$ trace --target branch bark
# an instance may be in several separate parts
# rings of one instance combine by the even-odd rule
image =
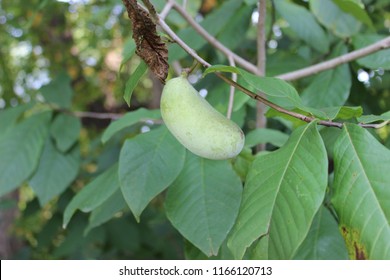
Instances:
[[[275,104],[269,101],[263,97],[247,89],[221,73],[215,72],[216,75],[230,85],[241,91],[257,101],[261,102],[270,107],[281,113],[288,115],[301,120],[305,122],[311,122],[317,120],[313,117],[305,116],[305,115],[290,111]],[[210,67],[212,65],[198,55],[195,50],[188,46],[166,23],[162,18],[158,16],[158,23],[165,32],[181,47],[191,56],[195,59],[206,68]],[[321,120],[318,121],[318,124],[325,126],[342,128],[344,123]],[[388,124],[388,122],[380,124],[359,124],[361,127],[372,128]]]
[[[390,35],[384,39],[365,47],[326,61],[317,64],[298,70],[276,76],[278,78],[288,81],[296,80],[305,77],[327,70],[334,68],[342,64],[361,58],[378,51],[385,49],[390,48]]]
[[[336,67],[340,65],[360,58],[384,49],[390,48],[390,35],[389,37],[365,47],[326,61],[298,70],[286,73],[276,76],[278,78],[288,81],[296,80],[316,74]],[[256,74],[258,73],[258,68],[253,64],[239,56],[230,50],[220,42],[216,38],[212,36],[201,26],[174,0],[166,0],[172,3],[173,7],[200,35],[214,47],[222,52],[227,57],[232,56],[237,64],[239,65],[249,72]]]

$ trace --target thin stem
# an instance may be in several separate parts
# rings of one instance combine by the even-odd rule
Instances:
[[[211,35],[200,25],[188,14],[186,10],[175,1],[173,0],[166,0],[173,4],[173,8],[194,28],[194,30],[213,46],[220,51],[227,57],[232,57],[238,65],[249,71],[253,73],[257,73],[257,67],[251,63],[230,50],[214,37]]]
[[[327,70],[337,67],[337,66],[360,58],[368,55],[375,52],[385,49],[390,48],[390,36],[386,37],[386,38],[365,47],[351,52],[337,57],[305,68],[287,73],[276,76],[278,78],[289,81],[296,80],[305,77]]]
[[[227,118],[230,119],[232,114],[234,102],[235,88],[232,84],[230,87],[229,100],[227,112]],[[233,58],[229,57],[229,62],[230,66],[235,66],[235,63]],[[232,79],[235,83],[237,80],[237,75],[236,73],[232,73]]]
[[[263,97],[247,89],[231,79],[218,72],[214,72],[218,77],[230,85],[241,91],[252,98],[260,102],[261,102],[279,112],[293,117],[301,120],[305,122],[309,122],[317,120],[313,117],[306,116],[295,112],[290,111],[275,104],[269,101]],[[177,35],[165,22],[162,18],[158,17],[158,22],[162,29],[181,47],[191,56],[195,59],[206,68],[210,67],[212,65],[201,57],[190,47],[182,40]],[[343,123],[322,120],[318,120],[318,124],[325,126],[343,128]],[[368,128],[375,128],[379,126],[377,124],[375,127],[371,124],[359,124],[360,126]],[[379,125],[385,125],[389,123],[387,122]]]
[[[165,19],[168,15],[173,6],[171,2],[167,2],[166,4],[160,13],[160,17],[163,19]]]

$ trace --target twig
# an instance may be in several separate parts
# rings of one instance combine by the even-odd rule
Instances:
[[[230,50],[214,37],[211,35],[200,25],[187,13],[183,7],[179,5],[176,1],[172,0],[166,0],[172,3],[174,8],[194,29],[200,35],[213,46],[220,51],[227,57],[232,57],[238,65],[249,71],[253,73],[257,73],[257,67],[251,63]]]
[[[215,72],[216,76],[223,80],[230,85],[241,91],[257,101],[261,102],[279,112],[293,117],[301,120],[305,122],[311,122],[317,119],[316,118],[307,116],[294,112],[290,111],[275,104],[271,102],[259,95],[247,89],[231,79],[218,72]],[[191,56],[195,59],[206,68],[210,67],[212,65],[202,58],[190,47],[182,40],[177,35],[165,22],[165,21],[158,16],[158,22],[162,29],[181,47]],[[322,120],[318,120],[318,124],[325,126],[343,128],[343,123]],[[369,128],[374,128],[378,127],[378,125],[374,126],[373,124],[358,124],[362,127]],[[387,122],[384,124],[379,124],[381,125],[385,125],[389,123]]]
[[[390,35],[384,39],[365,47],[351,52],[337,57],[305,68],[276,76],[278,78],[288,81],[296,80],[305,77],[315,74],[322,71],[328,70],[334,68],[339,65],[355,60],[368,55],[375,52],[385,49],[390,48]]]
[[[167,18],[166,17],[169,13],[172,8],[173,4],[172,6],[172,2],[167,2],[166,4],[160,13],[160,17],[163,19]]]
[[[229,100],[227,112],[227,118],[230,119],[232,114],[234,102],[235,88],[232,84],[230,87]],[[230,57],[228,57],[230,66],[233,66],[234,68],[235,64],[234,59]],[[236,73],[232,73],[232,80],[236,82],[237,80],[237,75]]]
[[[115,120],[120,118],[124,115],[120,114],[112,113],[104,113],[92,112],[74,111],[75,112],[71,112],[71,114],[79,118],[84,118],[103,119],[108,119]]]
[[[276,76],[276,77],[287,81],[291,81],[306,77],[331,69],[340,65],[357,59],[378,51],[385,49],[390,48],[390,37],[387,38],[362,48],[329,60],[298,70]],[[255,74],[258,72],[257,67],[248,61],[237,55],[227,48],[214,37],[212,36],[195,21],[192,18],[182,7],[173,0],[166,0],[173,3],[173,7],[196,31],[212,45],[228,57],[232,55],[238,65]]]

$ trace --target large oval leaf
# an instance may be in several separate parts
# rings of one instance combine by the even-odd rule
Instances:
[[[38,164],[41,153],[44,145],[45,139],[48,133],[48,124],[51,117],[51,112],[40,113],[25,120],[8,130],[6,134],[0,138],[0,196],[16,188],[27,179],[31,176]]]
[[[119,176],[121,189],[125,199],[136,219],[138,220],[142,212],[150,201],[157,195],[170,185],[176,178],[183,167],[185,156],[185,149],[170,133],[165,126],[159,128],[150,132],[139,135],[126,141],[120,153],[119,166]]]
[[[309,230],[314,216],[323,200],[327,183],[327,158],[325,148],[317,129],[317,123],[311,123],[295,130],[284,147],[274,152],[259,156],[253,163],[247,177],[238,218],[229,240],[228,245],[236,258],[242,258],[246,250],[256,239],[261,238],[260,248],[262,256],[273,259],[289,259],[293,257]]]
[[[351,258],[362,259],[390,259],[390,168],[390,151],[379,143],[369,132],[358,126],[353,124],[346,124],[335,145],[334,152],[335,171],[334,194],[332,201],[338,215],[341,231],[346,241],[349,252]]]
[[[179,176],[168,190],[165,206],[168,219],[169,219],[182,235],[202,251],[205,255],[217,255],[219,248],[233,225],[237,215],[241,198],[242,187],[241,182],[238,176],[227,161],[216,161],[200,158],[188,152],[185,166]]]

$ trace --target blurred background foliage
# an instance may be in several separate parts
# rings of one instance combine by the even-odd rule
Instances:
[[[134,91],[130,109],[124,101],[123,95],[128,77],[139,63],[139,58],[133,57],[122,65],[123,58],[132,45],[130,21],[120,0],[0,0],[0,110],[28,103],[45,101],[45,91],[56,89],[69,92],[67,109],[73,111],[122,114],[140,107],[158,108],[162,85],[150,73],[144,76]],[[118,134],[103,146],[100,141],[100,136],[111,120],[85,117],[81,119],[81,127],[79,143],[81,154],[80,172],[73,184],[58,197],[42,206],[27,183],[19,191],[0,199],[0,211],[11,211],[9,218],[12,222],[8,232],[0,232],[1,238],[12,236],[12,246],[6,258],[43,259],[169,259],[183,258],[184,243],[181,236],[170,225],[162,209],[162,201],[156,198],[146,210],[141,223],[137,224],[121,197],[113,195],[108,203],[94,217],[78,212],[65,230],[62,226],[63,212],[74,194],[92,179],[118,161],[119,152],[125,137],[137,134],[142,126],[134,126]],[[208,31],[236,53],[254,63],[256,59],[256,0],[234,1],[210,0],[190,0],[187,7],[189,13],[199,21],[209,18],[213,24],[207,26]],[[316,63],[324,59],[335,47],[339,40],[337,33],[327,32],[330,48],[322,53],[302,42],[286,21],[269,1],[267,23],[268,40],[267,75],[271,76],[284,73]],[[365,114],[380,114],[390,109],[390,72],[381,68],[373,69],[353,61],[349,66],[352,76],[350,93],[346,105],[363,107]],[[228,64],[226,58],[214,48],[203,41],[175,11],[171,11],[167,19],[168,24],[182,37],[190,40],[201,56],[213,64]],[[360,26],[361,31],[388,35],[390,28],[390,4],[388,0],[364,0],[373,27]],[[212,74],[196,83],[196,87],[213,93],[206,97],[221,112],[226,111],[228,86],[217,81]],[[255,104],[240,93],[235,100],[238,104],[232,118],[248,132],[254,128]],[[184,67],[190,67],[194,61],[175,45],[170,45],[170,61]],[[300,94],[313,80],[314,76],[292,82]],[[390,148],[389,130],[384,129],[380,139]],[[269,127],[289,130],[278,121],[270,120]],[[162,0],[154,0],[153,3],[160,12],[166,2]],[[349,36],[345,36],[344,41],[351,51],[353,44]],[[199,71],[190,77],[196,82],[202,75]],[[308,1],[295,0],[294,3],[308,7]],[[175,75],[175,67],[171,67],[171,76]]]

